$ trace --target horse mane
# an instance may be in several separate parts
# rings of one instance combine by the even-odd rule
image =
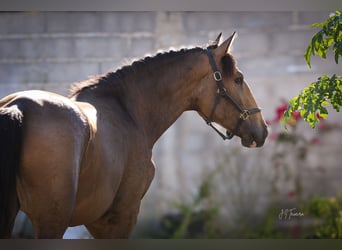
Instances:
[[[86,80],[76,83],[71,86],[70,95],[71,97],[76,95],[87,89],[92,89],[96,88],[101,85],[109,86],[113,86],[113,83],[116,87],[120,87],[120,84],[125,84],[124,80],[126,76],[131,74],[142,70],[146,71],[146,67],[150,68],[154,71],[156,71],[155,65],[159,64],[163,61],[167,59],[169,60],[177,57],[186,55],[192,53],[204,51],[204,49],[200,47],[190,48],[191,49],[184,48],[180,50],[176,51],[172,50],[167,52],[163,52],[159,53],[152,57],[148,56],[142,59],[133,62],[132,64],[123,66],[114,72],[109,72],[101,75],[97,75],[93,76]],[[232,74],[236,66],[236,62],[234,58],[231,54],[226,54],[221,61],[223,68],[223,73],[228,76]],[[208,47],[209,49],[214,48],[212,47]]]
[[[166,52],[161,52],[152,57],[148,56],[139,60],[133,62],[132,64],[123,66],[114,72],[109,72],[101,75],[97,75],[93,76],[86,80],[76,83],[71,86],[70,95],[72,97],[87,89],[92,89],[96,88],[100,85],[118,84],[121,83],[122,85],[124,80],[127,75],[147,69],[146,67],[152,68],[154,72],[156,70],[154,66],[167,59],[172,59],[181,56],[196,52],[203,51],[203,49],[199,47],[195,47],[190,49],[184,48],[178,51],[173,50]]]

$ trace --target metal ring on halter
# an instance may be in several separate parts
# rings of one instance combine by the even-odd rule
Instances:
[[[223,77],[222,79],[222,75],[221,72],[217,71],[216,70],[213,74],[214,80],[217,82],[222,81]]]

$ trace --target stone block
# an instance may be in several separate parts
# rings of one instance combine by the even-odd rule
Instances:
[[[42,57],[48,59],[69,58],[75,58],[76,56],[77,49],[76,48],[76,41],[75,43],[76,38],[72,37],[58,37],[56,38],[50,38],[40,39],[42,53]]]
[[[119,60],[110,60],[105,62],[101,62],[100,65],[100,70],[99,68],[100,74],[103,74],[109,72],[114,72],[123,66],[127,64],[131,64],[130,61],[123,59]]]
[[[204,32],[201,34],[193,34],[189,35],[187,34],[183,37],[183,41],[184,47],[189,47],[187,48],[194,47],[206,47],[209,41],[210,40],[214,40],[218,34],[219,33],[215,34],[217,33],[211,35],[211,33],[210,32],[204,33]]]
[[[16,55],[13,55],[18,49],[19,46],[18,46],[20,42],[16,41],[6,40],[0,40],[0,57],[2,60],[5,59],[16,57]]]
[[[3,59],[17,59],[21,60],[24,59],[28,59],[41,58],[43,53],[44,40],[44,38],[42,42],[40,39],[36,38],[31,38],[27,37],[29,38],[19,39],[6,39],[0,40],[0,58]]]
[[[130,47],[127,55],[130,57],[134,57],[143,58],[148,54],[155,54],[155,39],[153,38],[146,37],[143,37],[139,38],[133,38],[131,42],[131,46]]]
[[[298,23],[296,24],[303,25],[310,25],[314,23],[319,23],[324,21],[328,18],[330,13],[334,13],[333,12],[321,11],[317,12],[317,11],[306,11],[302,12],[298,12]]]
[[[129,54],[127,38],[117,37],[92,37],[90,38],[78,38],[74,39],[74,43],[75,43],[73,52],[75,57],[80,58],[88,58],[94,57],[98,58],[102,57],[109,58],[123,58]]]
[[[88,79],[91,76],[99,74],[99,64],[95,62],[72,62],[68,63],[49,63],[47,66],[47,82],[52,83],[58,83],[62,82],[72,84],[72,83]]]
[[[3,63],[1,64],[0,65],[0,83],[10,84],[15,83],[15,84],[19,84],[46,82],[46,65],[42,63],[28,63],[30,64],[22,63]]]
[[[40,33],[44,32],[45,23],[44,14],[37,12],[0,12],[0,34],[21,34]]]
[[[234,41],[231,48],[233,53],[237,58],[241,57],[245,57],[262,56],[267,55],[272,47],[272,41],[268,33],[264,33],[257,31],[250,31],[248,32],[242,32],[238,33],[238,36]]]
[[[46,33],[75,33],[96,32],[100,32],[101,21],[100,18],[101,14],[98,12],[45,12],[45,17]]]
[[[290,74],[303,73],[307,73],[310,71],[305,62],[303,56],[294,56],[278,55],[274,53],[271,53],[267,56],[260,56],[244,57],[240,59],[237,55],[236,58],[238,63],[238,67],[247,75],[247,74],[252,77],[255,76],[264,76],[275,77],[278,75]]]
[[[233,30],[234,24],[234,17],[232,13],[228,13],[220,12],[216,13],[210,12],[183,12],[183,20],[184,30],[186,34],[200,33],[202,31],[208,32],[213,30],[220,31]]]
[[[98,58],[102,57],[121,58],[128,54],[128,44],[126,38],[116,37],[92,37],[88,38],[76,37],[61,37],[57,38],[36,38],[0,40],[0,59],[40,59],[77,58]]]
[[[185,12],[183,15],[184,27],[185,31],[192,33],[197,33],[201,31],[207,31],[214,30],[226,32],[231,33],[235,31],[239,32],[241,30],[251,30],[255,31],[257,29],[263,30],[268,29],[278,29],[281,27],[288,27],[292,21],[291,16],[291,12],[217,12]]]
[[[121,32],[127,33],[142,32],[149,32],[153,33],[155,29],[155,20],[156,12],[103,12],[101,14],[102,22],[100,27],[102,32],[108,32],[112,33]]]
[[[305,52],[308,44],[309,44],[314,33],[314,31],[312,30],[303,30],[285,31],[285,30],[281,32],[274,32],[272,37],[271,44],[272,46],[269,48],[275,53],[279,53],[286,54],[297,55],[299,54],[304,55]]]
[[[234,26],[239,29],[256,31],[257,30],[263,31],[270,30],[274,30],[285,29],[292,24],[292,12],[284,11],[261,12],[257,12],[251,11],[253,12],[233,12],[231,15],[233,16]]]

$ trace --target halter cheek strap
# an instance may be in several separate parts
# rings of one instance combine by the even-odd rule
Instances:
[[[221,72],[218,69],[215,61],[211,53],[210,49],[205,49],[211,66],[213,71],[213,77],[216,82],[217,88],[217,92],[211,112],[209,118],[204,118],[207,124],[215,130],[222,138],[224,140],[233,138],[233,137],[238,131],[243,122],[248,119],[250,115],[260,112],[262,110],[259,108],[247,109],[243,109],[230,94],[229,94],[224,86]],[[220,101],[221,97],[227,100],[240,112],[239,119],[234,129],[230,132],[227,131],[225,135],[218,130],[213,124],[213,118],[216,108]]]

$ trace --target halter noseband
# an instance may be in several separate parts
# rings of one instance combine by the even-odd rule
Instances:
[[[205,50],[209,59],[213,72],[213,77],[216,82],[217,86],[217,94],[209,118],[204,118],[205,122],[217,132],[221,136],[223,140],[230,139],[236,134],[242,123],[244,121],[248,119],[250,115],[260,112],[262,110],[259,108],[247,109],[243,109],[229,94],[224,86],[222,79],[222,74],[218,69],[215,61],[211,53],[211,51],[209,48]],[[213,124],[213,116],[215,112],[216,108],[220,101],[221,97],[226,99],[233,104],[234,107],[240,112],[239,119],[233,131],[229,132],[227,131],[225,135],[218,130]]]

